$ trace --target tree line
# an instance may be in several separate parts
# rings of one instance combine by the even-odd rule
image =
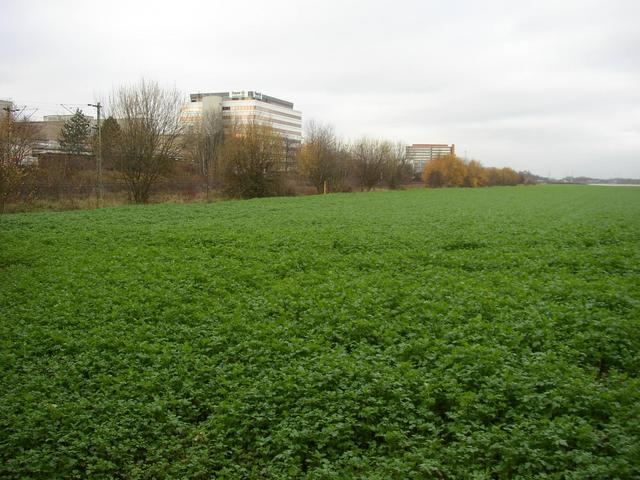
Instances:
[[[508,167],[503,168],[485,167],[477,160],[466,161],[454,155],[444,155],[436,158],[426,163],[422,173],[422,179],[427,187],[435,188],[450,187],[466,187],[503,186],[510,186],[527,183],[526,172],[520,173]]]
[[[87,162],[100,151],[104,168],[125,185],[130,201],[137,203],[148,203],[157,183],[172,176],[179,166],[188,166],[199,179],[209,201],[213,192],[220,192],[227,196],[243,198],[295,194],[300,185],[312,187],[317,193],[358,190],[367,191],[379,186],[394,189],[419,178],[406,155],[406,147],[402,143],[364,137],[349,143],[340,139],[330,125],[309,122],[303,143],[299,144],[283,137],[270,126],[258,123],[223,125],[221,112],[205,112],[196,122],[184,122],[181,118],[182,96],[176,89],[163,89],[156,82],[142,81],[138,84],[116,88],[109,98],[109,115],[100,123],[101,133],[100,148],[89,120],[79,109],[63,126],[59,139],[63,167],[61,177],[68,178],[73,158]],[[3,146],[0,161],[0,199],[2,206],[28,175],[39,168],[37,163],[26,162],[37,135],[37,127],[27,119],[11,113],[0,124],[0,138]],[[427,162],[421,177],[427,187],[474,187],[494,185],[513,185],[524,182],[522,175],[509,168],[486,168],[476,161],[466,162],[454,156],[443,156]]]

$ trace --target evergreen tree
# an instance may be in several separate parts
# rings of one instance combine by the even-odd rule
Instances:
[[[62,150],[72,155],[79,155],[86,152],[90,133],[90,119],[84,115],[80,109],[77,109],[75,113],[70,119],[66,121],[60,133],[59,142]]]

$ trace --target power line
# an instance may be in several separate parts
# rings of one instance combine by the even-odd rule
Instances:
[[[3,110],[7,112],[7,117],[9,121],[12,113],[18,113],[17,117],[22,116],[22,118],[27,119],[25,120],[30,120],[37,110],[38,109],[34,109],[34,111],[29,114],[28,115],[24,113],[27,109],[27,106],[21,106],[21,108],[3,107]],[[12,105],[16,106],[18,105],[14,104]]]
[[[73,115],[73,114],[77,113],[73,111],[68,108],[63,104],[61,102],[60,106],[61,106],[68,112]]]
[[[59,103],[33,100],[19,99],[12,98],[8,100],[15,106],[20,108],[21,111],[29,110],[33,109],[33,111],[26,117],[31,118],[38,112],[43,116],[50,115],[59,115],[67,113],[71,114],[75,114],[75,111],[71,111],[73,107],[80,107],[88,105],[84,103]]]
[[[74,106],[85,106],[86,104],[84,103],[62,102],[54,102],[35,100],[29,100],[21,98],[15,99],[16,98],[9,100],[15,103],[27,103],[53,105],[58,106],[62,104],[63,103],[67,105]]]

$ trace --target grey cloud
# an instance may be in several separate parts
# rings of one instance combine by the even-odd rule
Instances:
[[[273,0],[268,2],[146,1],[135,2],[120,0],[109,2],[10,0],[0,3],[0,97],[10,97],[50,114],[59,103],[86,103],[98,97],[105,99],[115,86],[147,77],[188,92],[243,88],[256,89],[292,100],[306,117],[330,123],[347,139],[369,134],[409,142],[452,142],[489,165],[505,165],[545,173],[640,177],[640,90],[640,33],[635,24],[640,16],[640,3],[630,0],[453,1],[311,1]]]

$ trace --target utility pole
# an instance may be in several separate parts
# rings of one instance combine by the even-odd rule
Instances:
[[[10,116],[12,112],[17,111],[9,106],[5,106],[7,107],[3,107],[3,109],[6,113],[7,114],[7,118],[8,122],[10,120]]]
[[[11,126],[11,117],[12,113],[18,112],[20,109],[12,108],[10,104],[9,106],[3,107],[3,109],[6,113],[7,119],[7,137],[5,149],[6,154],[5,155],[5,161],[8,162],[10,161],[11,151],[12,151],[11,138],[12,129]]]
[[[102,158],[101,135],[101,110],[102,106],[100,102],[95,103],[97,104],[88,104],[88,106],[96,108],[97,112],[97,125],[98,145],[98,149],[96,157],[97,177],[97,200],[98,208],[102,207],[103,201],[102,167]]]

